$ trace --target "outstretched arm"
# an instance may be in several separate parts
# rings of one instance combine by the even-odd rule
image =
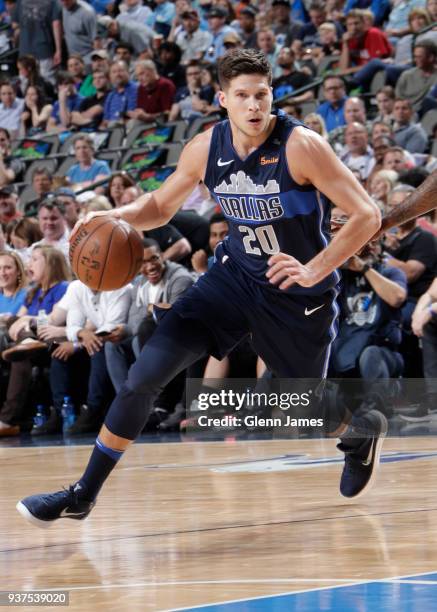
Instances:
[[[434,171],[414,192],[401,203],[387,212],[383,217],[381,226],[374,238],[377,238],[387,230],[392,227],[399,225],[437,208],[437,171]]]
[[[207,131],[196,137],[185,146],[180,158],[176,169],[157,190],[143,195],[131,204],[109,211],[90,213],[85,219],[86,223],[91,217],[108,215],[125,221],[138,230],[150,230],[164,225],[169,222],[186,199],[204,177],[207,163],[211,131]]]

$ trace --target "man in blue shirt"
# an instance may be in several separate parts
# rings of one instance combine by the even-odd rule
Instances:
[[[316,112],[323,117],[328,132],[338,127],[345,125],[344,109],[344,105],[347,99],[345,85],[343,79],[338,76],[328,76],[324,79],[323,88],[325,102],[318,107]]]
[[[71,184],[80,184],[84,187],[96,181],[98,181],[110,175],[110,169],[107,162],[103,160],[98,160],[94,159],[94,145],[90,136],[86,135],[79,135],[74,142],[74,148],[76,159],[79,162],[70,167],[66,175]]]
[[[108,95],[105,101],[104,108],[103,122],[101,127],[106,127],[112,122],[124,122],[127,117],[126,112],[135,110],[137,99],[137,84],[129,80],[129,75],[128,68],[125,62],[121,61],[114,61],[110,68],[110,79],[113,89]]]

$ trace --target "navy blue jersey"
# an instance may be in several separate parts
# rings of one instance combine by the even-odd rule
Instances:
[[[286,157],[286,143],[293,129],[302,124],[280,111],[274,129],[266,141],[243,161],[239,157],[233,146],[231,128],[228,119],[216,125],[213,130],[204,182],[221,208],[229,223],[230,228],[228,238],[217,247],[216,257],[228,255],[253,279],[277,292],[284,292],[269,282],[265,275],[268,268],[267,262],[271,255],[280,252],[291,255],[304,264],[308,262],[327,245],[329,240],[330,206],[328,199],[312,185],[300,186],[291,178]],[[339,272],[334,272],[313,287],[307,289],[296,284],[285,291],[294,294],[320,295],[336,285],[339,279]]]

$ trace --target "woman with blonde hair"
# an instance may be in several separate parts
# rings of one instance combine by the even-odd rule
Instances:
[[[328,131],[327,133],[325,122],[322,116],[314,112],[309,114],[303,119],[304,124],[324,138],[328,140]]]
[[[24,303],[26,295],[25,287],[27,283],[27,278],[23,263],[19,255],[12,251],[0,250],[0,322],[6,322],[11,316],[16,315]]]
[[[48,359],[47,345],[36,338],[36,318],[43,310],[46,315],[50,314],[54,306],[65,294],[71,275],[64,256],[61,251],[50,246],[38,245],[33,249],[29,266],[29,271],[33,285],[27,293],[25,302],[18,312],[18,317],[9,328],[9,335],[12,340],[20,342],[2,352],[2,358],[6,361],[12,361],[6,399],[0,411],[0,437],[19,435],[20,431],[19,421],[26,404],[30,383],[33,360],[40,357]]]
[[[379,170],[370,176],[369,178],[367,191],[383,212],[388,204],[388,195],[397,183],[399,175],[393,170]]]

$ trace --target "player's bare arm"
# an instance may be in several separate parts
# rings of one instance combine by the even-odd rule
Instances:
[[[211,131],[207,131],[197,136],[185,146],[175,171],[157,190],[143,195],[131,204],[113,210],[109,212],[93,213],[87,217],[86,221],[95,216],[102,215],[107,215],[122,219],[138,230],[150,230],[165,225],[171,219],[194,189],[204,177],[207,163]]]
[[[327,142],[317,134],[304,128],[295,128],[287,144],[287,158],[291,174],[296,182],[302,185],[312,184],[348,215],[348,220],[339,231],[331,243],[309,262],[300,262],[291,256],[280,253],[271,257],[269,261],[270,268],[267,275],[271,282],[279,285],[280,289],[285,289],[296,283],[307,288],[315,285],[341,265],[367,242],[373,236],[380,226],[381,220],[379,210],[370,197],[352,174],[336,156]]]
[[[437,207],[437,171],[434,171],[412,194],[394,208],[388,211],[383,217],[381,226],[375,237],[376,238],[392,227],[402,224],[412,219],[431,211]]]

